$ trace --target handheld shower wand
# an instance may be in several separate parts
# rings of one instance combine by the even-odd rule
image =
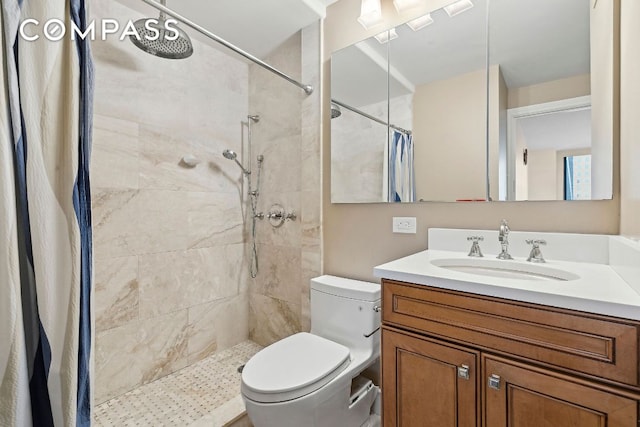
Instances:
[[[231,160],[235,161],[237,165],[241,168],[244,174],[249,175],[251,172],[242,165],[237,159],[237,153],[231,150],[227,149],[226,148],[223,152],[223,156],[228,159]]]

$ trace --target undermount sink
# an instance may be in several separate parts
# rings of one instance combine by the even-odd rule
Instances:
[[[465,259],[453,258],[451,259],[435,259],[430,262],[435,266],[454,271],[477,275],[494,277],[524,280],[559,281],[569,281],[579,279],[579,275],[545,265],[530,263],[526,263],[504,260],[480,258],[471,258]]]

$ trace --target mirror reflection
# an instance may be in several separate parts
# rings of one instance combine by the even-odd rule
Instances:
[[[608,24],[591,17],[591,0],[568,0],[560,2],[549,0],[531,1],[495,0],[490,3],[490,63],[499,65],[498,82],[492,89],[496,101],[489,105],[490,123],[498,127],[498,138],[490,139],[490,157],[491,195],[494,200],[584,200],[610,198],[612,190],[612,139],[602,132],[594,133],[594,129],[612,129],[612,123],[606,117],[613,95],[612,77],[613,61],[608,52],[614,45],[605,43],[590,43],[594,35],[604,41],[612,37],[612,15]],[[600,73],[608,68],[607,77]]]
[[[334,53],[332,57],[331,91],[332,95],[331,112],[331,159],[332,202],[337,203],[380,202],[387,201],[387,177],[383,177],[383,172],[387,167],[385,152],[388,146],[388,110],[387,106],[388,88],[387,65],[388,61],[387,50],[375,51],[373,46],[380,43],[373,38],[353,45]]]
[[[613,16],[591,7],[592,0],[491,0],[489,12],[489,59],[487,55],[487,3],[483,0],[472,0],[473,7],[453,16],[441,9],[422,19],[399,26],[386,36],[390,41],[369,39],[335,53],[332,57],[332,98],[378,120],[342,107],[343,115],[332,120],[332,202],[531,200],[574,200],[610,198],[612,194],[613,77]],[[345,109],[354,116],[353,122],[343,121]],[[369,77],[377,76],[377,86],[370,86]]]

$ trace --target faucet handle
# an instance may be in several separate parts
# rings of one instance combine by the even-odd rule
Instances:
[[[528,239],[525,243],[532,245],[531,251],[527,261],[537,263],[544,263],[546,262],[544,258],[540,249],[540,245],[545,245],[548,243],[544,240],[540,239]]]
[[[479,242],[484,240],[484,237],[480,236],[468,236],[467,240],[472,242],[472,245],[470,251],[468,255],[470,257],[483,257],[479,244]]]

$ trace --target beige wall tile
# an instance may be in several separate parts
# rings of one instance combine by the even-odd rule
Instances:
[[[286,301],[294,304],[299,304],[301,276],[301,255],[299,247],[295,247],[264,245],[259,245],[259,249],[260,272],[254,281],[254,285],[251,290],[252,292]]]
[[[139,308],[138,263],[137,256],[95,260],[94,310],[96,321],[96,331],[99,332],[123,325],[127,323],[138,319]]]
[[[96,259],[105,259],[110,257],[129,256],[135,254],[134,248],[135,244],[135,220],[137,216],[137,199],[139,192],[135,190],[111,190],[94,188],[92,195],[92,205],[94,249]]]
[[[139,154],[138,133],[137,124],[122,120],[107,118],[103,116],[95,116],[99,117],[94,125],[93,137],[91,171],[92,187],[97,188],[114,188],[138,189]]]
[[[174,252],[141,255],[139,259],[140,269],[139,273],[140,289],[140,317],[145,319],[187,308],[192,306],[225,298],[236,295],[242,281],[246,280],[246,270],[239,267],[243,256],[244,244],[231,245]]]
[[[225,244],[240,243],[244,241],[244,232],[243,203],[239,193],[188,192],[188,225],[189,237],[188,248],[196,248],[218,246]]]
[[[98,333],[96,339],[96,352],[95,356],[96,376],[95,381],[97,385],[95,399],[96,403],[102,402],[132,389],[139,385],[152,381],[187,365],[187,310],[182,310],[171,314],[140,322],[133,322],[121,327]]]
[[[299,133],[289,135],[282,138],[271,139],[258,147],[258,151],[265,157],[261,188],[263,195],[276,192],[276,193],[300,191],[301,187],[301,165],[300,161],[301,157],[301,137]]]
[[[188,345],[189,363],[199,361],[217,351],[224,350],[248,339],[249,332],[248,317],[248,294],[242,294],[222,300],[193,306],[189,308],[189,341]]]
[[[249,308],[250,312],[249,323],[249,333],[250,339],[263,346],[271,345],[274,342],[300,331],[300,305],[291,303],[270,297],[252,293],[249,297]]]
[[[321,216],[321,195],[320,191],[316,189],[315,191],[302,191],[301,196],[302,200],[301,207],[302,247],[303,251],[314,251],[319,254],[321,250],[321,230],[320,226]]]
[[[96,342],[96,395],[99,402],[184,366],[246,338],[251,330],[268,342],[300,330],[301,296],[307,291],[301,286],[302,262],[300,252],[303,222],[299,219],[275,230],[261,221],[261,242],[270,244],[260,246],[260,290],[283,299],[255,296],[254,326],[249,326],[249,290],[258,287],[247,278],[252,248],[248,245],[251,226],[247,182],[235,163],[223,158],[222,151],[227,148],[237,151],[241,163],[255,166],[258,153],[266,156],[261,191],[261,209],[277,202],[301,215],[302,174],[318,181],[306,189],[319,191],[319,92],[310,98],[297,88],[263,70],[231,57],[225,49],[214,49],[195,38],[195,55],[183,61],[168,61],[142,53],[129,42],[98,41],[93,45],[96,64],[95,142],[93,175],[94,241],[97,280],[96,305],[100,317]],[[267,58],[270,63],[298,79],[302,71],[301,37],[298,33]],[[103,2],[92,9],[92,18],[119,17],[130,19],[142,18],[142,13],[116,2]],[[305,58],[304,73],[314,85],[319,81],[319,61],[320,27],[318,23],[303,42],[316,48],[315,56]],[[254,124],[253,156],[248,158],[247,114],[261,114],[261,122]],[[194,168],[187,168],[179,162],[186,154],[193,154],[202,162]],[[307,227],[320,216],[313,215],[307,206]],[[306,118],[303,132],[301,114]]]

